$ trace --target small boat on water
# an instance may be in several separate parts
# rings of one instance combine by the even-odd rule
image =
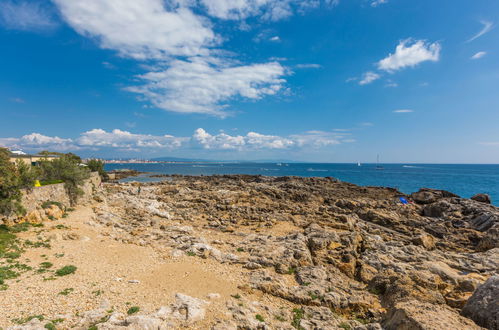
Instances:
[[[360,161],[359,163],[358,161],[357,166],[360,167],[361,165]]]

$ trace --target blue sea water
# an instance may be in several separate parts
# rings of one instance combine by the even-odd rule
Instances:
[[[106,164],[105,170],[122,169],[130,169],[157,174],[209,175],[220,174],[246,174],[274,176],[331,177],[363,186],[381,186],[397,188],[404,193],[410,193],[418,190],[423,187],[447,190],[467,199],[477,193],[488,193],[491,197],[494,205],[499,205],[499,165],[419,164],[382,164],[383,170],[376,169],[376,164],[334,164],[312,163],[193,163],[151,163],[149,164]],[[129,178],[126,180],[143,182],[161,180],[161,178],[149,178],[150,173],[133,178]]]

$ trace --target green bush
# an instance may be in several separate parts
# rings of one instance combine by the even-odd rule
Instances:
[[[128,315],[131,315],[136,313],[140,311],[140,307],[136,306],[133,306],[129,308],[127,312]]]
[[[65,276],[71,274],[72,274],[76,271],[77,267],[72,265],[67,265],[69,266],[65,266],[57,270],[55,273],[56,276]]]
[[[0,148],[0,214],[7,216],[14,214],[23,214],[25,211],[21,203],[21,197],[19,173],[18,173],[15,165],[10,162],[10,152],[4,148]]]
[[[90,170],[90,171],[94,172],[98,172],[101,177],[103,180],[107,180],[109,178],[107,173],[104,169],[104,165],[103,161],[96,159],[90,159],[86,164]]]
[[[62,180],[42,180],[41,182],[40,180],[40,185],[43,186],[55,184],[64,183],[64,181]]]
[[[48,160],[42,160],[40,163],[41,174],[43,180],[60,180],[64,181],[66,190],[69,196],[72,205],[76,204],[78,197],[84,194],[80,187],[84,182],[84,180],[88,179],[90,175],[89,169],[80,165],[81,158],[73,154],[68,153],[50,161]]]

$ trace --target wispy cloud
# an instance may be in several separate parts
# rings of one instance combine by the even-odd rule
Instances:
[[[479,32],[465,42],[471,42],[487,33],[491,31],[494,25],[494,23],[489,21],[485,21],[483,20],[479,22],[483,25],[483,27]]]
[[[395,53],[391,54],[387,57],[378,62],[378,68],[381,70],[391,72],[399,70],[408,67],[413,67],[423,62],[428,61],[437,62],[440,57],[441,45],[437,42],[429,44],[423,40],[417,40],[407,39],[400,42],[396,47]]]
[[[19,1],[3,0],[0,4],[0,25],[7,29],[16,30],[38,32],[42,32],[52,30],[58,26],[54,13],[50,6],[47,2],[35,1]]]
[[[278,21],[289,17],[296,13],[303,13],[307,11],[321,6],[326,7],[333,7],[338,4],[339,0],[236,0],[202,0],[198,1],[205,7],[210,16],[226,20],[242,20],[252,16],[259,16],[260,19],[268,21]],[[198,3],[195,1],[186,1],[190,4],[195,6]]]
[[[395,113],[410,113],[414,112],[414,110],[408,109],[399,109],[397,110],[392,111]]]
[[[295,67],[299,69],[318,69],[322,67],[320,64],[309,63],[306,63],[302,64],[297,64]]]
[[[15,103],[24,104],[25,102],[25,100],[21,98],[17,97],[13,98],[11,98],[10,101]]]
[[[481,51],[476,53],[470,58],[473,60],[479,59],[483,57],[487,54],[485,51]]]
[[[371,6],[374,7],[376,7],[380,5],[388,3],[388,0],[374,0],[371,2]]]
[[[374,72],[370,71],[365,73],[364,74],[362,78],[359,82],[359,85],[364,85],[369,84],[380,78],[382,76]]]

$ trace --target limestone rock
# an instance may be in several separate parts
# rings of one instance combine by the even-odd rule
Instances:
[[[491,277],[483,284],[477,288],[464,307],[462,311],[463,315],[470,318],[480,325],[487,328],[496,330],[499,329],[499,274]]]
[[[451,329],[482,329],[475,324],[470,320],[460,316],[453,311],[442,306],[434,305],[427,303],[423,303],[415,300],[396,304],[389,312],[383,325],[386,330],[401,330],[424,329],[432,330]]]

